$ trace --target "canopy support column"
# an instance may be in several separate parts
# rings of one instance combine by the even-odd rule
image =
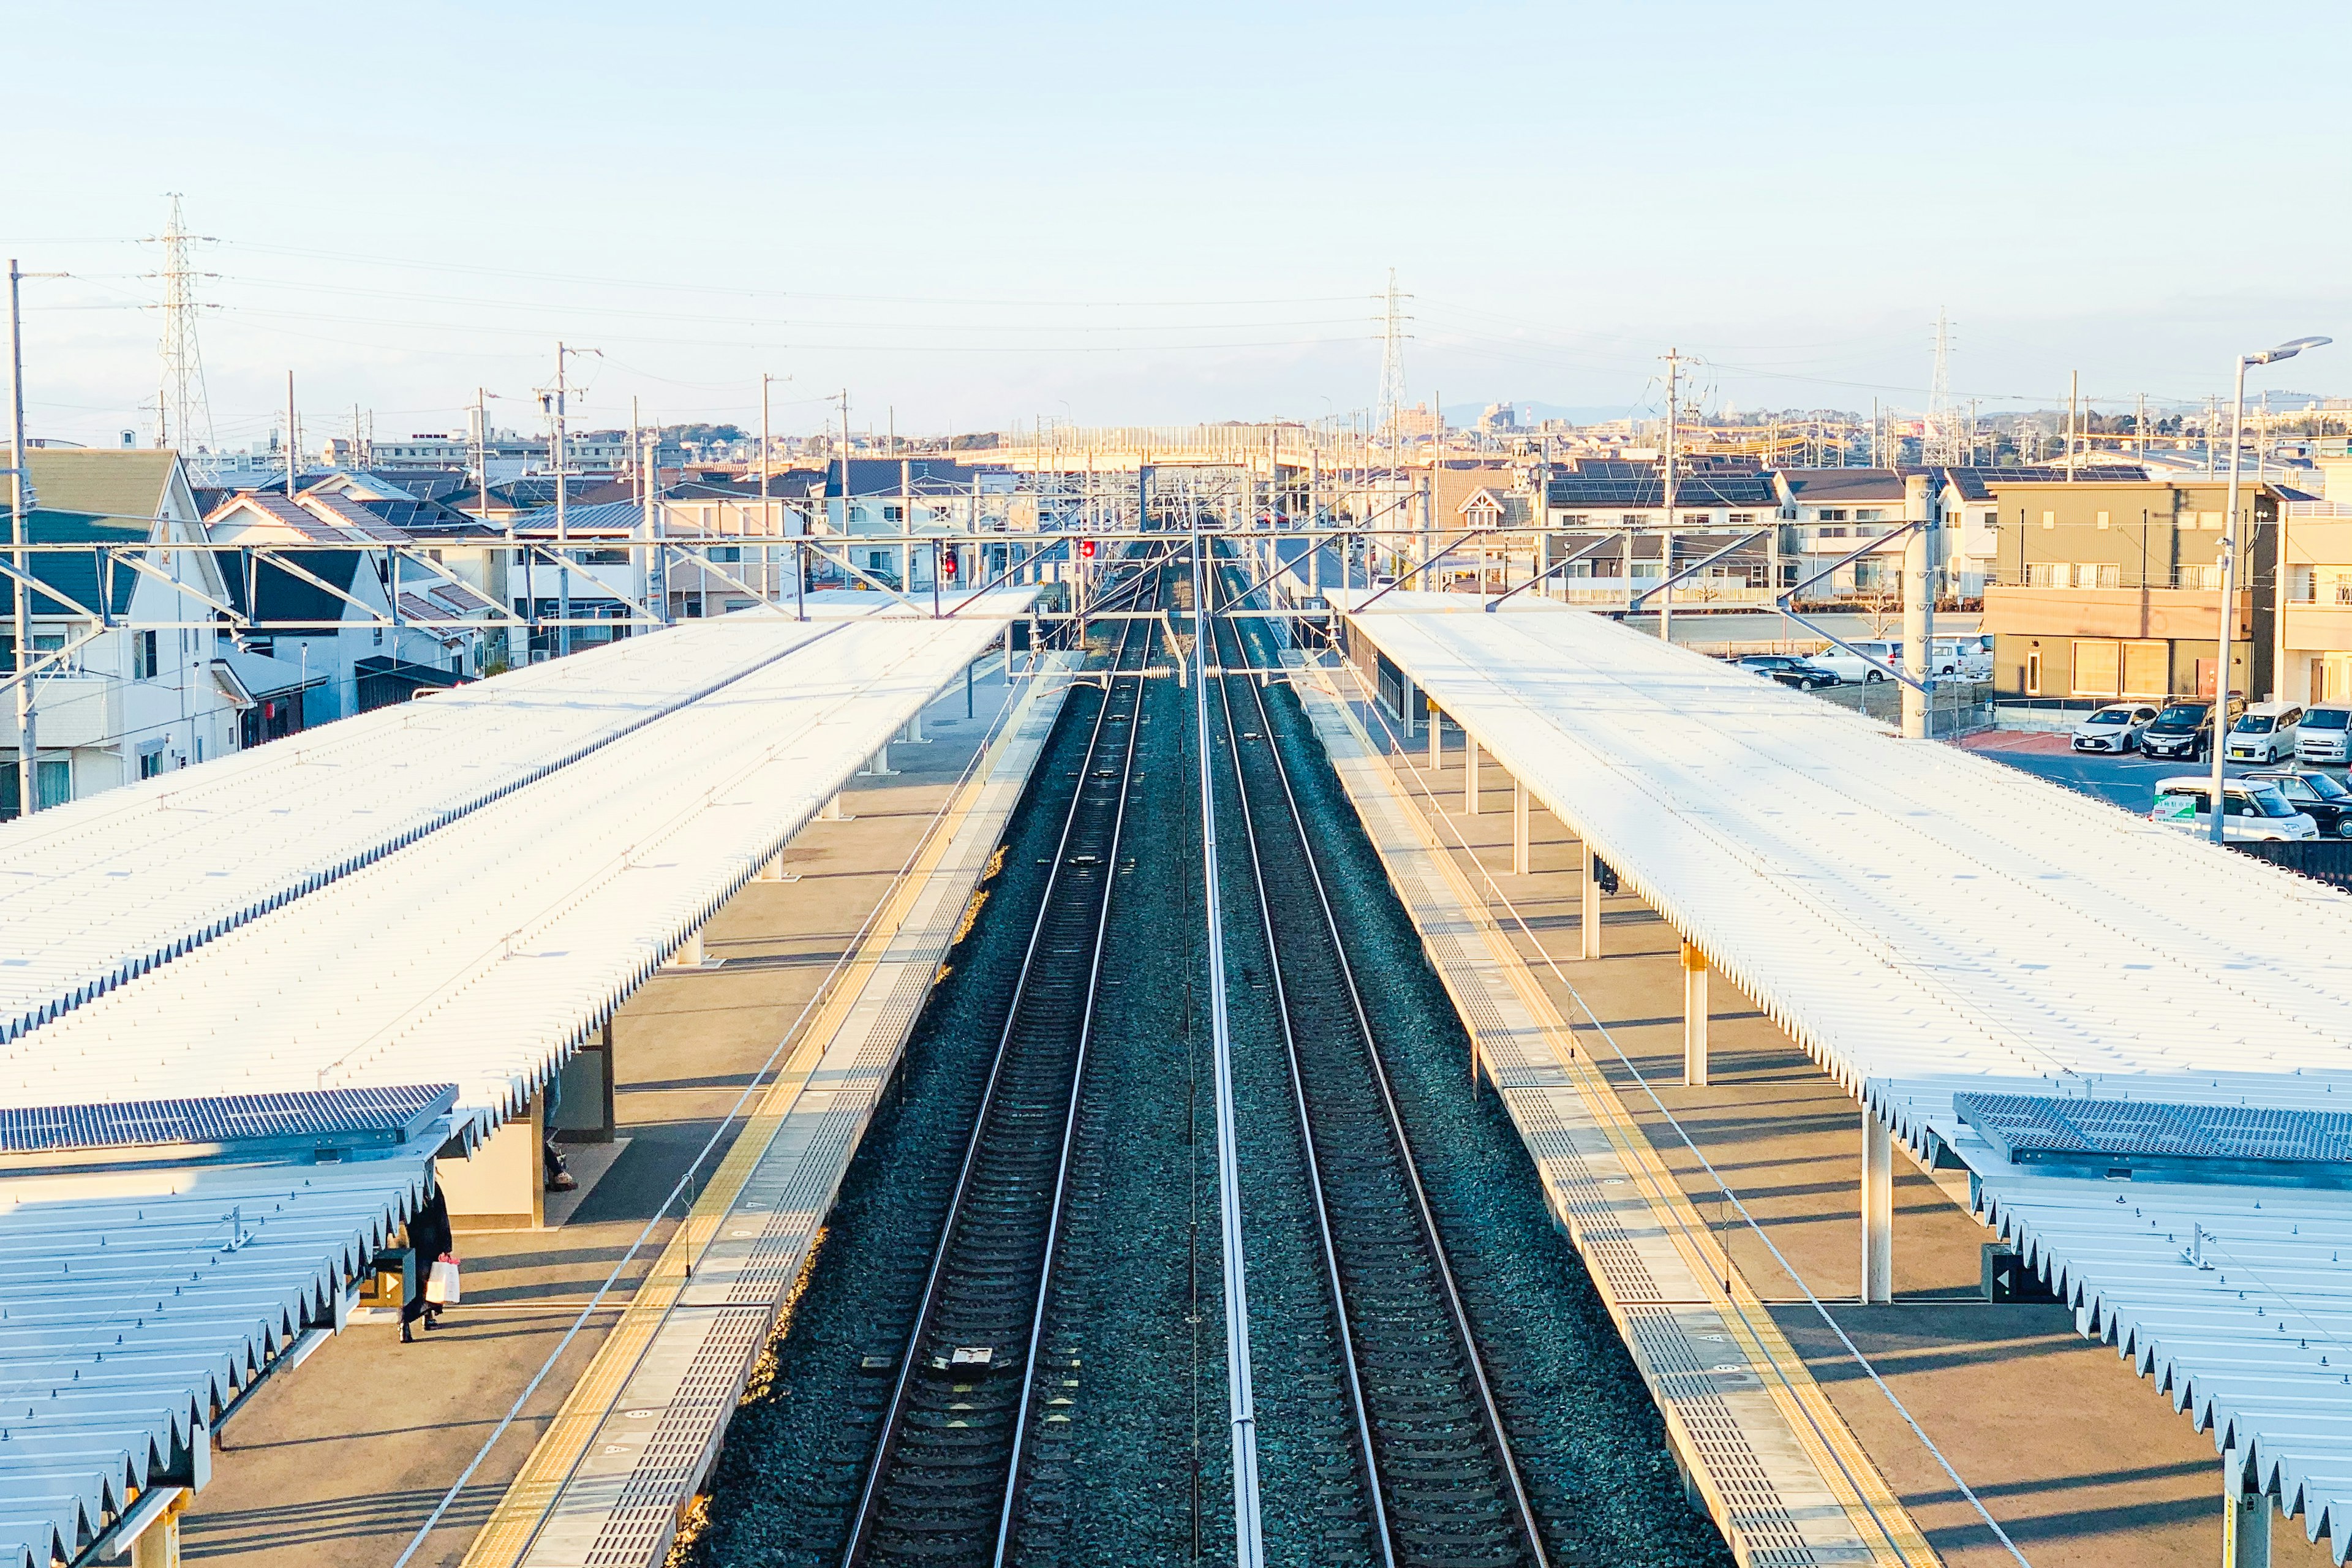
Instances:
[[[1891,1129],[1866,1105],[1863,1111],[1863,1137],[1861,1186],[1861,1300],[1864,1304],[1885,1304],[1891,1301],[1893,1154]]]
[[[2233,1446],[2224,1455],[2223,1479],[2225,1504],[2221,1568],[2270,1568],[2273,1512],[2267,1494],[2247,1488],[2249,1478],[2242,1451]]]
[[[1481,810],[1481,782],[1479,745],[1465,729],[1465,815],[1478,816]]]
[[[819,820],[830,822],[843,822],[855,820],[854,816],[846,814],[844,808],[842,793],[836,792],[828,801],[819,814]]]
[[[1530,875],[1530,795],[1524,783],[1515,779],[1513,789],[1513,851],[1512,874],[1516,876]]]
[[[1581,958],[1595,961],[1601,956],[1601,889],[1599,879],[1599,861],[1588,844],[1584,848],[1586,866],[1582,881],[1580,925],[1581,940]]]
[[[1685,1072],[1686,1087],[1707,1088],[1709,1084],[1708,1008],[1709,1005],[1708,962],[1700,949],[1686,941],[1680,944],[1684,979],[1685,1030]]]
[[[1428,764],[1433,773],[1442,771],[1444,763],[1443,730],[1443,715],[1433,701],[1428,704]]]

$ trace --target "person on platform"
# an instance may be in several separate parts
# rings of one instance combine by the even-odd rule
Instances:
[[[436,1184],[407,1226],[408,1243],[415,1258],[414,1295],[402,1306],[401,1338],[403,1343],[414,1342],[412,1325],[421,1318],[431,1331],[444,1308],[427,1300],[426,1294],[435,1262],[454,1253],[454,1235],[444,1192]]]

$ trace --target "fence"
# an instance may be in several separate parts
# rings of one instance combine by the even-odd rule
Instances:
[[[2352,840],[2310,840],[2306,841],[2269,841],[2232,843],[2230,847],[2347,892],[2352,892]]]

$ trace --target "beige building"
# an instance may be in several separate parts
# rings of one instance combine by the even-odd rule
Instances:
[[[2273,660],[2279,672],[2278,697],[2299,701],[2352,701],[2352,456],[2319,458],[2323,494],[2317,499],[2287,500],[2281,514],[2279,553],[2284,564],[2284,600],[2273,628]]]
[[[1993,637],[1994,689],[2000,699],[2159,698],[2212,693],[2219,654],[2221,559],[2228,488],[2223,479],[2102,480],[2084,475],[2074,480],[1987,481],[1997,503],[1997,554],[1984,591],[1983,629]],[[2302,492],[2242,479],[2238,591],[2231,619],[2231,689],[2262,696],[2273,690],[2280,511]],[[2352,548],[2337,552],[2352,574]],[[2352,507],[2347,507],[2346,536],[2352,539]]]

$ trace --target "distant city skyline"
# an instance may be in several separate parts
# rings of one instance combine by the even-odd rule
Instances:
[[[2226,393],[2231,355],[2306,331],[2352,338],[2352,293],[2335,261],[2352,221],[2295,160],[2332,121],[2334,77],[2282,67],[2282,36],[2183,5],[1975,8],[1966,19],[1859,6],[1613,8],[1187,9],[1182,25],[1054,5],[982,15],[926,5],[851,15],[719,4],[686,29],[611,5],[314,14],[253,5],[187,18],[142,4],[103,32],[62,11],[13,19],[27,155],[0,169],[0,253],[68,278],[26,283],[28,416],[35,436],[97,444],[154,429],[159,233],[175,190],[195,234],[202,341],[217,443],[242,449],[276,427],[291,369],[307,431],[347,431],[355,403],[384,435],[451,428],[484,386],[498,425],[531,430],[559,339],[587,348],[576,419],[757,422],[759,374],[772,372],[775,429],[811,432],[846,387],[854,426],[936,435],[1062,418],[1090,425],[1364,415],[1379,378],[1378,294],[1393,265],[1409,301],[1408,399],[1654,409],[1667,347],[1696,356],[1699,388],[1744,407],[1923,407],[1937,310],[1954,320],[1953,393],[1993,414],[2062,405],[2071,371],[2103,411]],[[2294,58],[2341,59],[2352,20],[2312,12],[2291,29]],[[2294,367],[2301,393],[2352,392],[2352,350],[2329,349]]]

